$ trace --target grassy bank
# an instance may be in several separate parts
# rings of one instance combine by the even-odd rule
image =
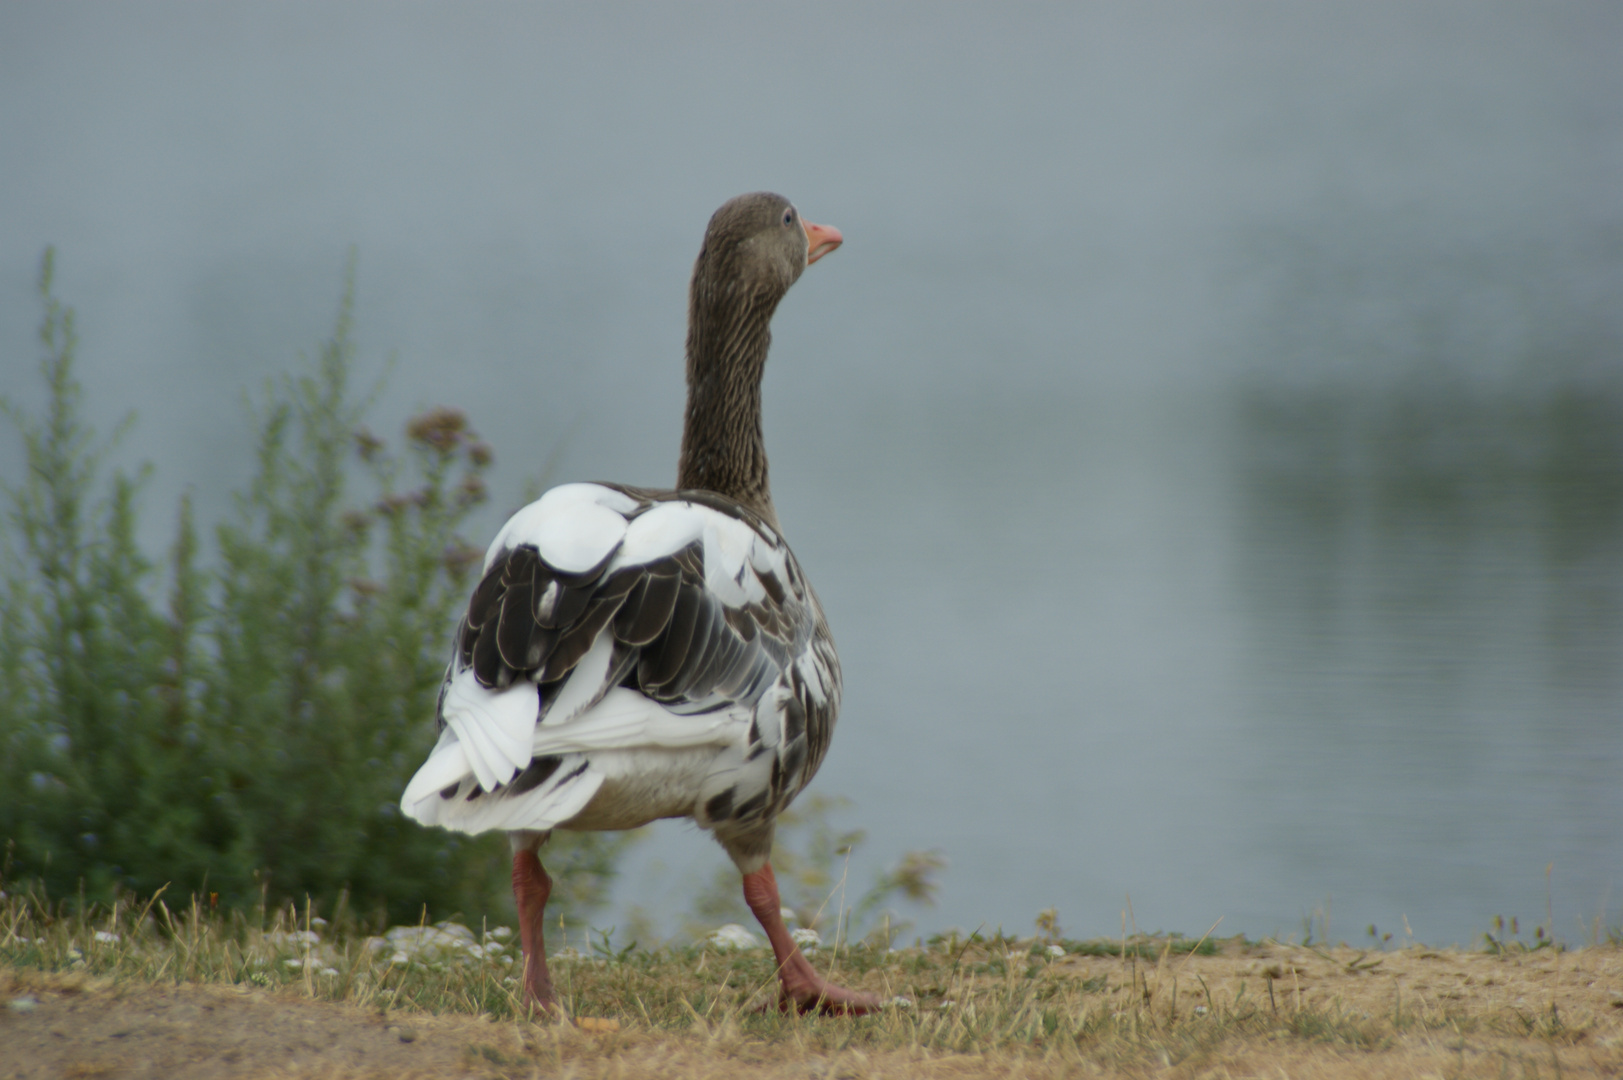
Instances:
[[[14,1047],[38,1046],[39,1075],[118,1075],[131,1068],[129,1032],[162,1029],[165,1075],[231,1075],[275,1061],[279,1074],[360,1075],[445,1070],[506,1077],[569,1071],[579,1075],[805,1075],[808,1061],[817,1075],[1063,1075],[1100,1070],[1161,1075],[1484,1075],[1616,1075],[1623,1066],[1623,951],[1613,942],[1580,949],[1437,950],[1419,947],[1381,951],[1250,941],[1143,937],[1093,942],[950,937],[909,949],[817,947],[813,961],[848,984],[878,992],[894,1003],[879,1016],[850,1020],[784,1016],[768,1008],[775,983],[770,952],[703,945],[647,949],[594,939],[553,941],[555,977],[573,1014],[597,1020],[592,1033],[524,1017],[517,997],[517,937],[503,927],[400,927],[372,936],[340,914],[329,924],[288,909],[223,916],[197,901],[170,908],[164,899],[67,917],[15,896],[0,903],[0,954],[9,1006],[0,1018]],[[333,1033],[301,1050],[276,1031],[334,1024]],[[32,1027],[76,1009],[81,1020],[30,1042]],[[210,1020],[188,1026],[161,1019],[178,1009]],[[233,1009],[249,1009],[253,1024],[227,1024]],[[125,1029],[96,1035],[98,1022]]]

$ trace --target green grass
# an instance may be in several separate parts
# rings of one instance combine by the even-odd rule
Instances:
[[[717,1035],[774,1045],[786,1039],[821,1053],[850,1049],[1018,1055],[1083,1052],[1097,1059],[1195,1060],[1232,1041],[1323,1045],[1350,1051],[1387,1051],[1415,1032],[1500,1035],[1570,1042],[1555,1013],[1524,1007],[1445,1011],[1402,1000],[1375,1005],[1342,996],[1291,1006],[1291,978],[1274,968],[1237,980],[1190,964],[1235,965],[1254,952],[1288,948],[1315,963],[1320,951],[1234,938],[1206,945],[1175,936],[1107,941],[1061,941],[949,935],[902,951],[871,944],[813,950],[813,963],[834,978],[900,1001],[876,1016],[858,1020],[786,1016],[771,1008],[776,986],[773,959],[765,949],[734,951],[707,945],[619,948],[604,935],[550,937],[554,978],[571,1015],[613,1017],[651,1033]],[[453,1013],[510,1021],[526,1016],[517,983],[521,967],[517,935],[505,927],[443,928],[438,936],[464,935],[437,947],[403,948],[400,941],[425,928],[395,928],[385,940],[351,913],[340,912],[328,923],[292,906],[244,913],[212,911],[198,898],[171,907],[165,894],[141,903],[88,906],[81,914],[30,895],[0,900],[0,963],[16,969],[74,973],[118,983],[240,983],[386,1011]],[[1371,982],[1370,972],[1336,955],[1322,965],[1353,988]]]

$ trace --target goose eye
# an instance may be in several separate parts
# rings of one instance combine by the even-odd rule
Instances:
[[[794,217],[794,212],[793,208],[785,210],[782,220],[783,225],[787,227],[793,223]]]

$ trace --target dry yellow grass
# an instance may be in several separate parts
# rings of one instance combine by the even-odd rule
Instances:
[[[1617,1077],[1623,1074],[1623,950],[1616,946],[1485,953],[1417,947],[1379,952],[1228,940],[1207,956],[1191,951],[1189,941],[1067,942],[1060,953],[1040,941],[947,941],[925,949],[817,951],[815,960],[848,984],[907,1001],[871,1018],[790,1017],[759,1009],[774,985],[770,953],[701,947],[555,959],[555,974],[574,1013],[614,1021],[590,1031],[522,1016],[512,979],[514,950],[498,935],[409,957],[355,938],[273,924],[269,933],[197,912],[57,920],[13,902],[0,911],[0,1077],[529,1076],[767,1078],[1158,1076],[1177,1077]]]

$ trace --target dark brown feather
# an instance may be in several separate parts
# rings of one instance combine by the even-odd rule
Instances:
[[[624,600],[624,596],[599,596],[593,598],[580,615],[561,635],[548,660],[539,681],[550,681],[561,677],[574,667],[592,646],[598,636],[614,617]]]
[[[543,564],[543,571],[549,579],[546,588],[536,592],[533,617],[539,625],[549,628],[567,627],[575,621],[595,594],[593,580],[582,583],[569,583],[565,577]]]
[[[647,576],[641,587],[628,596],[614,627],[617,639],[629,645],[640,646],[652,643],[667,626],[681,585],[680,573],[673,559],[664,559],[648,564],[646,570]]]
[[[503,666],[497,640],[497,625],[493,622],[487,622],[476,631],[477,636],[472,649],[472,663],[476,677],[480,684],[487,687],[504,688],[510,683],[513,669]]]
[[[476,630],[487,620],[501,594],[505,591],[507,566],[505,562],[498,562],[483,577],[471,596],[467,611],[468,625]]]
[[[801,737],[805,733],[806,719],[806,711],[804,706],[798,698],[791,697],[784,705],[785,742],[793,742]]]
[[[508,791],[513,795],[522,794],[535,788],[548,779],[562,763],[562,757],[555,754],[532,759],[528,766],[515,777],[508,786]]]
[[[782,605],[786,599],[786,593],[782,585],[774,574],[767,572],[759,575],[762,585],[774,605]]]
[[[519,671],[529,668],[528,657],[531,651],[531,636],[536,627],[530,611],[534,580],[533,575],[511,583],[501,601],[496,636],[499,653],[504,664]]]
[[[684,593],[696,597],[698,608],[694,620],[693,632],[682,664],[661,689],[661,695],[670,698],[703,697],[708,688],[697,685],[705,676],[719,620],[714,613],[715,601],[700,586],[684,586]],[[723,623],[722,632],[727,632]]]
[[[657,698],[663,696],[663,687],[677,677],[688,655],[704,599],[700,588],[686,582],[679,582],[675,605],[664,633],[654,642],[644,649],[639,666],[639,680],[645,692]]]

